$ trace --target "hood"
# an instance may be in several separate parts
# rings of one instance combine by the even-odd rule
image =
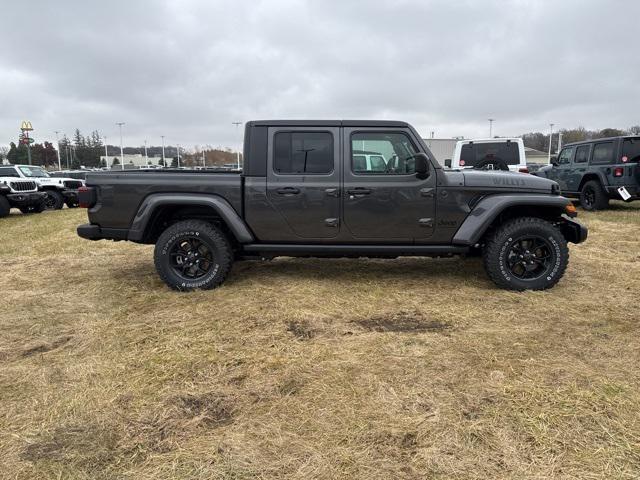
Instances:
[[[478,170],[465,170],[459,173],[464,177],[464,187],[478,188],[486,190],[529,192],[534,193],[559,194],[559,185],[554,181],[544,178],[528,174],[506,171]]]

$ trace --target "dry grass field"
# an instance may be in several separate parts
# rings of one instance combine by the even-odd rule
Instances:
[[[552,291],[515,293],[496,289],[487,279],[478,259],[322,260],[290,259],[236,264],[227,282],[219,290],[184,294],[172,292],[161,283],[153,268],[152,247],[121,243],[84,241],[75,236],[75,226],[86,221],[86,211],[66,210],[26,216],[17,213],[0,220],[0,477],[15,479],[192,479],[316,478],[409,479],[619,479],[640,478],[640,205],[613,203],[611,211],[579,214],[591,231],[587,243],[571,247],[571,264],[563,280]]]

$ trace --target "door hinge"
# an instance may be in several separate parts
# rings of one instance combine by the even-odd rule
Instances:
[[[433,219],[431,218],[422,218],[418,220],[418,222],[421,227],[433,227]]]
[[[325,220],[325,225],[328,227],[334,227],[334,228],[339,226],[339,219],[337,218],[328,218],[326,219]]]

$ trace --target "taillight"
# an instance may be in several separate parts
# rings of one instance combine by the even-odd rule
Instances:
[[[520,167],[518,171],[521,173],[529,173],[529,169],[525,167],[521,168]]]
[[[622,177],[624,173],[624,168],[622,167],[616,167],[614,170],[614,177]]]
[[[96,196],[94,188],[85,186],[78,187],[78,203],[81,208],[90,208],[94,206],[96,202]]]

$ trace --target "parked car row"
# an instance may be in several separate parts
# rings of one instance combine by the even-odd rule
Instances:
[[[78,208],[78,189],[84,185],[84,180],[65,177],[56,177],[52,176],[40,166],[24,165],[2,165],[0,169],[0,217],[8,215],[11,208],[17,208],[24,213],[38,213],[48,209],[61,209],[65,204],[70,208]]]
[[[527,165],[526,161],[523,141],[519,138],[510,138],[467,140],[459,141],[455,148],[453,158],[445,160],[445,166],[454,169],[474,169],[507,170],[531,174],[556,181],[565,196],[578,199],[585,210],[598,210],[607,208],[610,199],[629,201],[640,199],[640,136],[634,135],[591,140],[567,144],[561,150],[558,156],[551,157],[551,165]]]

